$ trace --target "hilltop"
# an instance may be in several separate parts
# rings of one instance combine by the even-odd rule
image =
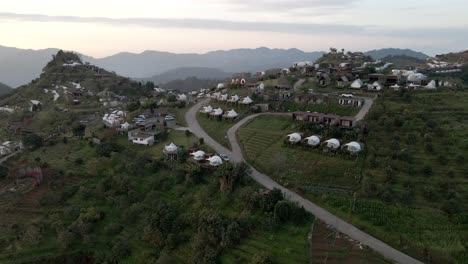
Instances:
[[[439,55],[436,56],[436,59],[442,61],[453,63],[467,63],[468,61],[468,50],[464,51],[456,53],[451,53]]]
[[[400,68],[404,68],[410,66],[414,67],[418,66],[425,65],[426,61],[422,59],[417,59],[419,58],[403,55],[390,55],[380,59],[383,61],[387,63],[393,63],[392,67]]]
[[[40,131],[47,134],[65,125],[69,125],[79,120],[86,114],[93,114],[101,111],[105,105],[124,106],[129,102],[146,95],[151,91],[153,87],[144,87],[139,83],[87,63],[83,62],[77,54],[70,52],[58,51],[43,69],[39,78],[32,80],[29,84],[19,87],[11,94],[0,101],[1,105],[12,107],[25,114],[28,118],[27,127],[35,131]],[[25,119],[12,115],[10,122],[24,122]],[[41,110],[38,114],[34,114],[36,106]],[[32,104],[37,104],[33,108]]]
[[[419,52],[409,49],[385,48],[387,49],[382,49],[374,50],[366,52],[366,55],[370,56],[374,59],[382,59],[388,56],[404,56],[411,57],[423,60],[424,60],[430,57],[429,56],[421,52]]]

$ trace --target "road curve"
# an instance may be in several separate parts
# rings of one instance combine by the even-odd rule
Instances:
[[[422,262],[411,257],[395,249],[383,242],[360,230],[344,220],[336,216],[312,202],[302,197],[298,194],[282,186],[263,173],[261,173],[252,167],[251,177],[261,185],[268,189],[278,188],[284,193],[286,198],[292,201],[296,202],[306,210],[322,221],[336,229],[347,236],[368,246],[385,257],[398,263],[411,264],[422,264]],[[247,117],[235,124],[232,128],[228,130],[227,135],[232,148],[232,152],[211,138],[201,127],[198,122],[196,117],[199,110],[204,104],[208,103],[210,99],[204,99],[189,109],[185,116],[188,125],[192,133],[200,138],[204,138],[204,142],[217,152],[229,155],[232,161],[237,163],[246,161],[243,156],[241,147],[237,139],[237,131],[248,122],[262,114],[256,114]]]

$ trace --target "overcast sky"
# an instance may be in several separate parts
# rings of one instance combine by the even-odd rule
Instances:
[[[350,50],[365,50],[388,47],[411,48],[432,54],[468,49],[468,0],[394,0],[390,1],[372,0],[172,0],[168,1],[152,0],[134,0],[130,1],[112,0],[40,0],[6,0],[1,2],[0,17],[0,45],[37,49],[53,47],[76,51],[96,57],[101,57],[124,51],[137,52],[148,50],[201,53],[213,50],[241,48],[254,48],[263,46],[273,48],[297,48],[307,51],[327,50],[330,46]]]

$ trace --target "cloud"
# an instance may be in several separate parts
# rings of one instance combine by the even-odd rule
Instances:
[[[50,22],[90,23],[93,24],[107,24],[117,26],[125,25],[152,28],[178,28],[208,30],[235,31],[246,32],[257,32],[286,33],[307,36],[352,36],[353,39],[362,39],[362,42],[371,42],[375,40],[384,38],[405,40],[409,43],[427,43],[427,46],[433,45],[439,47],[456,47],[462,49],[464,44],[468,43],[468,28],[464,27],[416,28],[393,28],[373,25],[363,26],[332,24],[300,23],[260,22],[233,21],[221,20],[199,19],[172,19],[150,18],[116,18],[94,17],[62,16],[51,16],[36,14],[27,14],[5,13],[0,13],[0,21],[15,21]],[[326,4],[322,1],[316,0],[315,2],[320,5],[338,5],[343,0],[333,0]],[[298,0],[288,4],[284,0],[282,4],[291,8],[296,4],[303,0]],[[259,0],[261,4],[267,0]],[[244,2],[244,0],[240,0],[236,2]],[[342,45],[338,43],[335,45]]]
[[[249,0],[226,0],[227,3],[236,8],[240,10],[256,12],[263,10],[274,11],[279,13],[290,12],[294,13],[299,12],[303,13],[305,11],[320,11],[332,9],[344,9],[348,8],[360,0],[257,0],[253,1]]]
[[[131,25],[147,27],[176,28],[206,29],[236,31],[250,31],[273,32],[304,34],[341,34],[362,33],[364,29],[357,26],[333,24],[296,23],[260,22],[235,21],[202,19],[172,19],[150,18],[116,18],[94,17],[60,16],[50,16],[38,14],[27,14],[5,13],[0,13],[0,21],[7,21],[11,20],[20,21],[47,22],[93,23],[98,23],[116,25]]]

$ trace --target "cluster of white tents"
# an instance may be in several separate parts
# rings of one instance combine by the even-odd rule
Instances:
[[[226,111],[226,112],[221,108],[214,109],[211,105],[207,105],[209,106],[202,107],[202,108],[200,111],[201,113],[208,114],[215,117],[223,116],[230,119],[233,119],[238,117],[238,113],[233,109],[229,111]]]
[[[223,94],[220,92],[216,92],[209,96],[213,99],[215,99],[218,101],[225,102],[242,104],[243,105],[249,105],[253,103],[253,100],[248,96],[242,98],[237,95],[234,95],[230,96],[227,94]]]
[[[348,152],[352,154],[358,154],[363,150],[363,146],[359,143],[355,141],[346,144],[342,146],[339,140],[334,138],[327,140],[322,143],[320,136],[315,135],[302,139],[302,135],[298,133],[293,133],[288,135],[287,136],[287,140],[292,144],[296,144],[303,143],[311,147],[318,147],[322,145],[325,148],[332,151],[336,151],[340,149]]]
[[[102,119],[105,126],[112,128],[117,127],[119,127],[125,120],[126,114],[124,111],[120,110],[114,110],[109,114],[105,114]]]
[[[203,151],[201,149],[190,154],[193,158],[195,161],[200,162],[207,160],[211,166],[215,167],[219,166],[223,164],[223,162],[222,158],[216,155],[211,157],[206,158],[206,153]]]

